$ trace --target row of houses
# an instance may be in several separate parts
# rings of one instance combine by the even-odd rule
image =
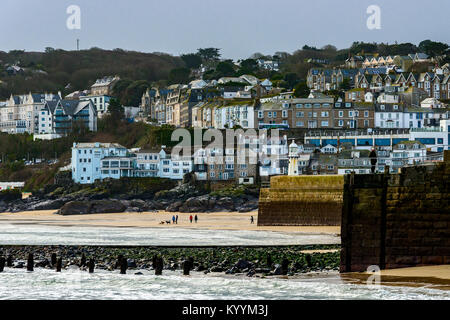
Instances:
[[[373,149],[377,154],[377,171],[383,172],[388,165],[393,172],[405,166],[428,162],[442,161],[443,151],[449,149],[450,129],[450,120],[441,120],[439,129],[392,130],[336,132],[328,131],[317,131],[306,134],[302,143],[296,144],[294,140],[288,147],[288,136],[276,137],[263,137],[250,134],[239,136],[237,146],[214,147],[194,146],[192,155],[184,155],[172,154],[164,149],[146,150],[137,149],[130,150],[116,143],[74,143],[72,150],[71,170],[74,183],[88,184],[105,179],[119,179],[123,177],[156,177],[180,180],[188,173],[193,173],[198,181],[228,181],[239,184],[252,184],[265,177],[286,174],[292,171],[296,174],[342,174],[354,171],[361,173],[369,173],[371,166],[369,154]]]
[[[450,66],[447,64],[441,67],[435,67],[429,72],[416,73],[412,72],[403,72],[403,69],[397,69],[394,67],[368,67],[356,69],[320,69],[314,68],[309,70],[307,76],[307,85],[312,90],[320,92],[334,90],[340,90],[346,80],[351,88],[362,88],[377,92],[383,91],[385,87],[394,86],[398,87],[400,91],[406,91],[408,88],[413,87],[423,90],[431,97],[445,100],[450,99]]]
[[[192,126],[192,110],[194,106],[200,103],[206,103],[217,99],[227,101],[235,99],[248,101],[254,98],[266,95],[274,91],[272,83],[267,79],[259,79],[251,75],[243,75],[239,77],[224,77],[217,80],[195,80],[186,85],[176,84],[163,88],[148,89],[142,96],[140,107],[140,116],[143,118],[149,118],[160,124],[168,124],[180,127],[188,127]]]
[[[438,127],[440,120],[449,119],[449,108],[435,100],[424,99],[422,104],[417,105],[407,102],[418,100],[416,91],[397,93],[384,93],[375,97],[371,92],[351,91],[346,95],[346,99],[337,99],[318,93],[313,93],[307,98],[293,98],[291,93],[285,93],[258,101],[248,100],[218,101],[202,102],[192,107],[192,126],[202,128],[214,128],[221,129],[239,127],[247,129],[270,128],[331,129],[384,128],[409,128]],[[358,99],[352,93],[358,93]]]
[[[30,93],[25,95],[13,95],[4,103],[0,105],[0,131],[13,134],[20,133],[26,133],[50,137],[66,134],[71,131],[74,125],[79,124],[93,131],[97,131],[97,112],[95,107],[90,100],[74,100],[62,99],[60,94],[34,94]]]
[[[359,68],[363,67],[365,68],[382,67],[382,66],[386,67],[393,66],[403,67],[406,65],[404,64],[411,65],[415,63],[431,62],[432,60],[427,54],[423,53],[413,53],[406,55],[385,56],[365,55],[367,56],[352,55],[345,61],[346,67],[353,68]]]

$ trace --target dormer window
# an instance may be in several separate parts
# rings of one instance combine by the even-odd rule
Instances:
[[[383,110],[385,110],[385,105],[380,105],[380,109]]]
[[[398,110],[398,105],[394,105],[393,108],[394,110]]]

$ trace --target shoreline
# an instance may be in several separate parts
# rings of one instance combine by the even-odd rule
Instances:
[[[74,215],[62,216],[54,213],[58,210],[40,210],[38,211],[28,211],[12,213],[5,212],[0,214],[0,224],[28,224],[66,227],[81,227],[85,226],[94,227],[112,227],[123,228],[127,227],[136,228],[172,228],[195,229],[218,230],[266,231],[270,231],[286,233],[315,234],[340,235],[340,226],[257,226],[257,220],[258,212],[254,211],[246,213],[230,212],[190,213],[169,212],[165,211],[149,212],[101,213],[82,215]],[[162,221],[170,221],[173,215],[178,215],[179,219],[178,224],[161,224]],[[194,222],[190,223],[188,219],[190,215],[197,215],[199,219],[197,223]],[[255,218],[255,223],[251,225],[250,220],[251,215]]]

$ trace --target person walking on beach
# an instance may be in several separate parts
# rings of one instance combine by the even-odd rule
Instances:
[[[191,214],[189,218],[190,219],[190,223],[192,223],[193,218]]]
[[[177,224],[178,222],[178,215],[176,215],[175,223]]]
[[[172,219],[172,223],[175,224],[175,216],[173,215]]]
[[[250,221],[251,219],[251,224],[254,224],[254,218],[252,215],[251,217]]]
[[[198,220],[198,216],[196,214],[195,216],[194,220],[195,218],[195,222],[196,224]]]

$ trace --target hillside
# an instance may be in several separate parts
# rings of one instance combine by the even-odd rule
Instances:
[[[89,50],[73,51],[55,50],[47,47],[46,52],[26,52],[15,50],[8,53],[0,51],[0,99],[9,98],[10,94],[21,94],[29,92],[55,92],[60,91],[65,94],[78,90],[89,88],[97,79],[107,75],[119,75],[122,79],[139,80],[144,79],[151,82],[167,79],[170,71],[175,68],[183,67],[184,63],[179,57],[175,57],[165,54],[157,54],[126,51],[120,49],[108,50],[93,48]],[[23,73],[12,76],[7,74],[5,65],[12,65],[17,64],[26,71]]]

